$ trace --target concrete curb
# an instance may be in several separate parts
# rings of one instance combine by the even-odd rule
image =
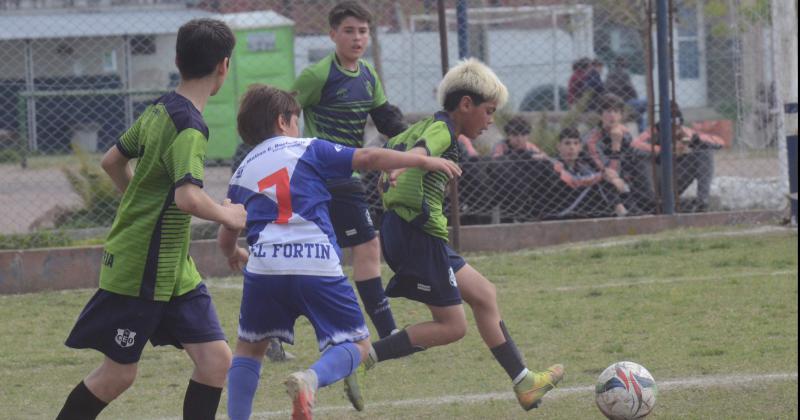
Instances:
[[[741,211],[733,212],[690,214],[681,214],[673,216],[646,216],[622,218],[592,219],[494,225],[464,226],[461,230],[461,250],[466,252],[487,251],[510,251],[619,236],[655,233],[677,228],[742,225],[774,224],[783,216],[781,211]],[[0,294],[30,293],[39,291],[97,287],[103,246],[37,249],[14,251],[0,251]],[[190,253],[204,278],[231,275],[224,258],[219,254],[214,240],[199,240],[192,243]]]

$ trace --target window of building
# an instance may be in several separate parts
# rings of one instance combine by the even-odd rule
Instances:
[[[156,45],[155,36],[147,35],[141,35],[137,36],[130,37],[130,47],[132,55],[152,55],[156,53]]]

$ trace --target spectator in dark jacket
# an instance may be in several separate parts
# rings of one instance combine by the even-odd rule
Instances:
[[[677,104],[673,102],[672,111],[677,128],[673,134],[674,154],[676,158],[674,169],[677,194],[683,194],[693,181],[697,181],[697,196],[695,200],[683,202],[679,210],[690,212],[700,212],[707,211],[709,207],[710,188],[714,173],[714,160],[713,151],[721,149],[724,145],[724,140],[718,136],[697,131],[685,125],[682,112]],[[656,156],[660,155],[661,147],[658,143],[658,124],[652,130],[648,130],[640,135],[632,144],[633,148],[643,153],[652,154]],[[644,174],[652,179],[653,173],[649,158],[644,160],[648,166]]]
[[[638,128],[640,133],[644,131],[645,127],[646,108],[647,102],[638,98],[638,94],[632,82],[631,77],[627,69],[627,61],[622,57],[617,57],[611,69],[606,77],[605,86],[607,93],[613,94],[621,98],[635,113]]]
[[[492,158],[498,158],[514,154],[527,154],[536,159],[543,159],[547,157],[536,145],[530,142],[531,124],[524,116],[515,116],[504,125],[504,130],[507,136],[507,138],[495,144],[492,153]]]
[[[621,99],[615,95],[605,94],[600,102],[601,121],[599,126],[589,132],[585,138],[585,143],[587,154],[595,168],[600,171],[610,168],[617,172],[620,176],[630,187],[630,194],[626,203],[628,210],[636,212],[652,212],[654,208],[654,193],[652,181],[652,177],[645,174],[647,154],[632,147],[633,139],[629,131],[622,122],[625,106]]]
[[[547,190],[537,199],[542,201],[543,218],[594,217],[613,215],[622,216],[628,214],[620,194],[627,193],[627,185],[613,169],[609,168],[599,171],[590,164],[581,159],[583,147],[578,130],[573,128],[565,128],[559,133],[558,157],[549,159],[549,169],[540,180],[542,185],[546,185]]]

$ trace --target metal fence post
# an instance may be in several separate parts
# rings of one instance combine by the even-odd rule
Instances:
[[[668,40],[669,20],[668,0],[657,0],[657,37],[659,102],[660,120],[659,133],[661,149],[660,155],[662,172],[661,177],[662,206],[663,214],[674,215],[673,167],[672,122],[670,95],[670,61]]]
[[[781,188],[784,192],[788,186],[791,211],[790,223],[796,226],[798,208],[797,204],[798,182],[798,92],[797,77],[798,73],[797,42],[797,14],[796,3],[791,1],[774,1],[772,5],[771,13],[772,27],[772,40],[775,50],[773,54],[773,70],[776,87],[776,101],[778,106],[782,105],[784,113],[778,117],[778,146],[780,165],[788,164],[787,170],[781,172]]]

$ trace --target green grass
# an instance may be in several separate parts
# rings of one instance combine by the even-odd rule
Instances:
[[[793,373],[794,378],[769,381],[732,381],[724,386],[671,386],[661,389],[652,418],[797,418],[798,321],[797,278],[797,234],[792,232],[737,236],[700,237],[690,230],[644,237],[618,246],[568,246],[552,249],[501,254],[466,255],[468,261],[497,285],[500,306],[511,333],[533,369],[561,361],[568,370],[562,393],[549,396],[541,408],[527,415],[555,419],[601,418],[588,388],[605,367],[618,360],[633,360],[647,367],[659,383],[724,376]],[[508,378],[483,345],[471,319],[467,337],[457,343],[379,365],[363,381],[369,408],[361,414],[347,408],[340,383],[319,392],[319,419],[521,418],[524,414],[513,399]],[[78,351],[63,347],[63,340],[93,290],[83,290],[0,297],[0,378],[0,405],[3,419],[52,419],[73,386],[101,361],[100,353],[89,350]],[[172,348],[146,348],[136,384],[103,412],[102,419],[180,418],[182,400],[191,365],[186,355]],[[316,342],[308,322],[302,317],[297,324],[297,344],[287,348],[298,356],[296,361],[280,364],[265,362],[253,412],[263,413],[287,410],[291,406],[280,383],[287,374],[310,365],[317,357]],[[240,278],[208,280],[227,335],[235,338]],[[429,319],[425,306],[404,300],[391,301],[400,326]],[[472,402],[433,403],[440,397],[478,395],[497,394],[497,398]],[[225,413],[224,395],[219,417]]]

